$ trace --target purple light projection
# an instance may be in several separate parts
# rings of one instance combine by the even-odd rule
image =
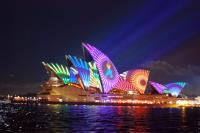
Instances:
[[[160,94],[163,94],[165,92],[163,91],[167,89],[168,88],[163,85],[155,82],[149,81],[150,85],[154,87],[156,91]]]
[[[119,74],[116,68],[110,59],[104,54],[99,50],[96,48],[88,44],[82,43],[82,44],[88,51],[91,55],[93,59],[96,63],[98,70],[100,74],[101,79],[103,86],[103,91],[104,93],[108,93],[118,81],[119,79]]]

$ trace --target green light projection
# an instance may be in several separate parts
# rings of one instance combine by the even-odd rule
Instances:
[[[58,77],[59,78],[65,83],[63,84],[68,84],[70,79],[70,74],[68,68],[66,66],[60,65],[56,63],[55,64],[53,63],[47,63],[47,65]]]
[[[102,92],[102,88],[100,78],[96,64],[96,63],[89,62],[88,65],[89,63],[90,71],[90,86],[100,88],[101,93]]]

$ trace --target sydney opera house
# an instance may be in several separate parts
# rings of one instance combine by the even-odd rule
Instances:
[[[130,70],[120,73],[118,71],[115,66],[109,58],[103,53],[98,49],[91,45],[90,44],[82,43],[83,49],[83,57],[81,58],[74,56],[70,55],[66,55],[66,65],[59,64],[55,63],[51,63],[41,62],[49,75],[49,80],[41,85],[42,89],[38,95],[41,99],[45,99],[49,101],[60,101],[71,102],[69,101],[87,102],[112,100],[133,99],[144,99],[148,97],[151,99],[166,97],[175,98],[179,97],[183,88],[185,87],[186,83],[184,82],[176,82],[163,85],[149,80],[150,70],[140,69]],[[151,89],[147,93],[147,88]]]

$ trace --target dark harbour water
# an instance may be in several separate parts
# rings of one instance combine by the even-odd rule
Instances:
[[[87,132],[120,132],[149,133],[153,132],[160,133],[175,133],[179,132],[181,133],[185,132],[192,133],[200,133],[200,108],[183,107],[177,108],[166,108],[143,106],[96,106],[86,105],[88,106],[80,105],[77,106],[73,105],[48,105],[15,104],[11,104],[7,105],[0,105],[0,132],[4,133],[9,132],[32,132],[40,133],[74,132]]]

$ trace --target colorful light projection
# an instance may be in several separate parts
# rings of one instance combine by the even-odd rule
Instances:
[[[77,84],[79,83],[77,79],[76,74],[79,72],[75,72],[77,71],[72,68],[71,67],[69,71],[70,73],[70,78],[69,82]]]
[[[161,84],[151,81],[149,81],[150,85],[154,88],[155,88],[155,89],[159,94],[163,94],[166,89],[167,91],[167,87]]]
[[[114,88],[119,89],[126,91],[131,91],[135,90],[134,86],[130,83],[128,81],[124,80],[121,78],[119,78],[119,80],[114,86]]]
[[[56,64],[50,63],[51,64],[43,62],[42,62],[44,66],[48,67],[52,72],[54,72],[55,75],[60,79],[61,79],[61,82],[62,80],[64,84],[68,84],[70,80],[70,75],[69,71],[67,67],[62,65],[58,65],[56,62]]]
[[[100,79],[100,75],[99,75],[97,67],[95,62],[89,62],[88,65],[89,63],[90,71],[90,86],[94,87],[99,88],[101,92],[103,92],[101,83]]]
[[[127,77],[127,81],[131,83],[140,94],[144,94],[146,89],[147,84],[149,76],[149,72],[150,71],[141,69],[138,69],[134,70],[128,71]]]
[[[78,75],[80,75],[80,80],[82,80],[85,90],[86,89],[89,87],[90,83],[90,71],[88,63],[84,60],[80,58],[79,59],[75,56],[67,55],[69,56],[66,56],[72,63],[78,72]]]
[[[82,43],[83,45],[88,51],[91,55],[93,59],[96,63],[101,79],[103,87],[103,93],[108,93],[118,81],[119,79],[119,74],[116,68],[109,58],[99,50],[96,48],[88,44]]]
[[[176,83],[172,83],[165,85],[168,89],[169,93],[173,96],[177,97],[185,86],[186,84],[186,82],[174,82]]]

